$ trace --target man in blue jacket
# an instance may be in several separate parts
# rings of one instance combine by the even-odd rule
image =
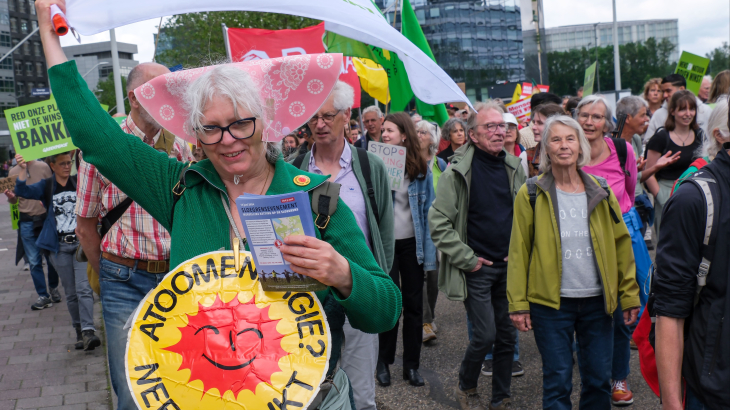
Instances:
[[[20,174],[16,182],[15,195],[27,199],[41,200],[48,211],[41,231],[36,242],[36,246],[51,252],[51,260],[59,275],[66,294],[67,305],[77,336],[76,349],[92,350],[100,344],[100,340],[95,334],[93,319],[93,296],[86,272],[87,263],[77,261],[75,256],[79,243],[75,233],[76,223],[75,207],[76,203],[76,176],[70,177],[73,162],[71,152],[50,156],[50,166],[54,175],[35,184],[27,185],[24,173]],[[22,155],[18,160],[19,164],[23,162]]]

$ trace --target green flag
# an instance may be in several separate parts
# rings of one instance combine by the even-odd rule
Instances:
[[[426,39],[416,15],[409,1],[410,0],[403,0],[401,20],[402,34],[434,61],[434,56]],[[418,113],[426,119],[434,121],[442,126],[449,118],[444,104],[430,105],[423,102],[416,98],[417,109]]]
[[[390,97],[392,111],[402,111],[414,95],[410,87],[405,69],[403,64],[395,53],[376,47],[327,31],[323,40],[327,52],[332,53],[341,53],[346,56],[370,59],[383,67],[388,77],[388,86]]]

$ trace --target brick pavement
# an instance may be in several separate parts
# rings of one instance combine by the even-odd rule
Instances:
[[[4,195],[0,196],[0,410],[21,409],[107,410],[111,408],[111,388],[108,383],[104,336],[102,329],[100,304],[97,299],[95,305],[95,323],[98,335],[102,340],[102,346],[90,352],[74,350],[75,334],[65,302],[65,294],[62,302],[42,311],[34,311],[29,308],[37,297],[28,271],[23,271],[21,265],[15,266],[15,257],[17,232],[12,230],[7,201]]]

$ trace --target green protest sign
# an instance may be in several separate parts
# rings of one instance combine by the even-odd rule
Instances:
[[[20,213],[19,210],[17,202],[16,204],[9,204],[10,206],[10,210],[12,225],[12,229],[14,230],[18,230],[18,226]]]
[[[675,73],[684,76],[687,84],[686,89],[691,91],[696,95],[698,94],[703,78],[707,70],[710,60],[706,58],[683,51],[676,67]]]
[[[593,90],[595,78],[596,68],[596,62],[592,63],[585,71],[584,80],[583,91],[583,95],[586,96],[593,94]]]
[[[66,130],[60,113],[57,108],[55,100],[52,95],[49,100],[5,110],[5,115],[16,152],[22,155],[26,161],[42,158],[76,149],[71,140]]]

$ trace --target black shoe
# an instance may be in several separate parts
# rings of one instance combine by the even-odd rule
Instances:
[[[376,379],[380,386],[385,387],[391,385],[391,377],[388,365],[383,362],[378,361],[376,368]]]
[[[80,326],[75,326],[76,336],[76,342],[74,346],[76,350],[80,350],[84,348],[84,345],[82,332]]]
[[[85,330],[82,332],[83,340],[83,350],[88,351],[93,350],[101,344],[100,339],[95,335],[93,330]]]
[[[60,303],[61,301],[61,296],[59,291],[57,287],[55,288],[51,288],[50,291],[50,297],[52,302],[55,303]]]
[[[37,300],[31,307],[32,310],[42,310],[46,308],[52,307],[53,303],[51,299],[49,297],[39,296]]]
[[[521,376],[525,374],[525,372],[520,362],[518,361],[513,361],[512,366],[512,377],[517,377]]]
[[[413,386],[424,386],[425,383],[422,377],[419,373],[417,369],[411,369],[409,370],[404,370],[403,375],[403,379],[408,381]]]
[[[481,374],[485,376],[492,376],[493,372],[493,361],[491,360],[484,360],[481,370]]]

